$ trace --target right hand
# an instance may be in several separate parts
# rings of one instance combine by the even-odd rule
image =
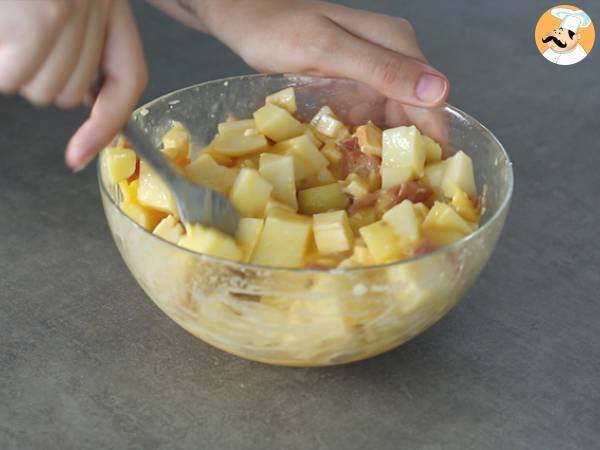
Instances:
[[[141,41],[127,0],[46,0],[40,1],[2,0],[0,19],[0,92],[4,94],[19,93],[36,105],[54,104],[65,108],[77,106],[87,99],[93,104],[90,117],[70,140],[65,155],[67,164],[75,170],[83,168],[118,132],[131,113],[147,82],[147,71]],[[89,95],[93,84],[100,73],[104,81],[93,101]]]

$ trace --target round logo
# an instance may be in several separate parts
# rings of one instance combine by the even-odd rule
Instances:
[[[535,42],[538,49],[545,59],[555,64],[562,65],[571,65],[579,62],[586,58],[593,48],[595,39],[595,29],[592,20],[584,11],[577,7],[569,5],[559,5],[548,10],[540,17],[535,30]]]

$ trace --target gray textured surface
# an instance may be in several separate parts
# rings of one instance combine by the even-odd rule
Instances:
[[[454,82],[452,102],[482,120],[499,136],[514,160],[517,184],[510,218],[495,256],[464,302],[432,329],[396,351],[351,366],[314,370],[277,368],[241,360],[205,345],[175,325],[148,300],[126,270],[112,242],[100,207],[94,169],[72,176],[62,165],[61,150],[81,114],[32,109],[19,99],[0,99],[0,390],[0,449],[177,448],[310,448],[587,449],[598,448],[600,437],[600,250],[599,240],[600,142],[600,49],[576,67],[554,67],[539,56],[532,43],[533,26],[548,1],[373,1],[353,2],[407,17],[415,24],[427,54]],[[237,58],[212,40],[181,28],[148,8],[138,7],[153,78],[145,99],[194,82],[249,71]],[[600,26],[600,3],[579,1]]]

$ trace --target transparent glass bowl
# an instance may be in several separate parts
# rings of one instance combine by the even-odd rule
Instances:
[[[451,106],[437,111],[426,111],[404,106],[384,98],[366,86],[357,82],[293,75],[251,75],[204,83],[164,95],[137,110],[133,115],[158,144],[173,120],[181,121],[190,131],[194,148],[198,149],[211,140],[218,124],[231,114],[241,118],[249,117],[264,101],[266,95],[288,86],[295,86],[300,114],[309,118],[322,104],[329,104],[348,122],[359,123],[371,119],[387,127],[414,122],[427,133],[443,141],[447,152],[462,148],[473,158],[478,188],[484,192],[486,207],[481,226],[475,233],[456,243],[420,257],[385,265],[354,269],[314,270],[273,268],[237,263],[188,251],[157,237],[139,226],[122,213],[115,202],[115,189],[107,183],[99,163],[99,178],[101,197],[110,228],[117,246],[130,271],[151,299],[172,319],[195,336],[216,347],[244,358],[268,363],[292,366],[322,366],[352,362],[376,355],[396,347],[417,335],[441,318],[454,306],[476,279],[493,251],[504,224],[513,189],[513,173],[507,154],[492,133],[470,116]]]

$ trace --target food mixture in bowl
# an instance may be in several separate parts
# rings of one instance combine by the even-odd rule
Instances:
[[[382,130],[371,122],[352,127],[344,124],[328,106],[323,106],[308,124],[293,116],[297,111],[295,89],[290,87],[266,97],[265,105],[255,111],[252,118],[231,119],[218,124],[218,133],[197,158],[190,160],[189,134],[177,121],[163,138],[163,153],[189,181],[212,188],[228,196],[242,216],[237,235],[232,237],[196,224],[180,224],[174,198],[165,185],[144,162],[139,160],[124,140],[104,152],[103,163],[109,182],[118,187],[121,210],[137,223],[162,238],[190,250],[235,261],[271,267],[327,269],[378,265],[415,257],[460,240],[478,228],[483,203],[478,196],[472,160],[463,150],[446,156],[440,144],[422,133],[413,125]]]

